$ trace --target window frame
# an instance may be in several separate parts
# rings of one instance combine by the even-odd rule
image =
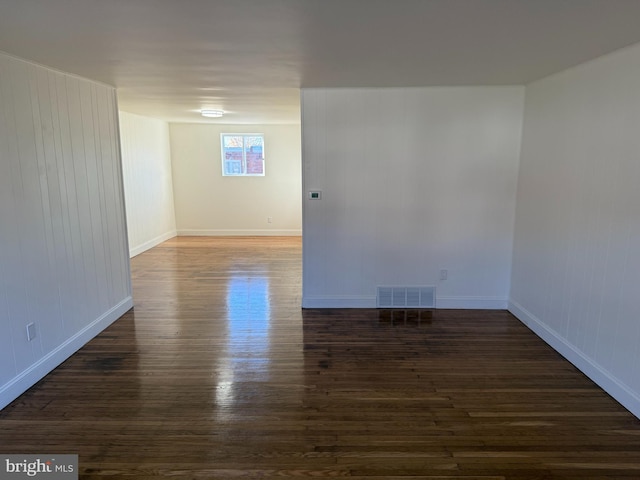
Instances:
[[[266,175],[265,144],[265,138],[263,133],[220,133],[220,142],[222,177],[262,177]],[[225,166],[226,161],[225,142],[225,137],[235,137],[243,137],[242,155],[241,164],[242,173],[227,173]],[[247,159],[246,157],[247,151],[245,147],[245,137],[260,137],[262,140],[262,154],[261,158],[262,168],[262,173],[247,173]]]

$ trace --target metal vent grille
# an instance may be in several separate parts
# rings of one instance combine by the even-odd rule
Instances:
[[[377,289],[377,308],[435,308],[435,286],[379,286]]]

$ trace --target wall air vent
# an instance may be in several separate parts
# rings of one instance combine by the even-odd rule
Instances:
[[[435,308],[435,286],[377,286],[377,308]]]

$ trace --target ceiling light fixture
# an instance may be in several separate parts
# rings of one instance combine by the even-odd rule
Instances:
[[[204,109],[202,110],[201,111],[201,115],[204,117],[215,118],[219,118],[223,116],[224,115],[224,111],[220,110],[216,110]]]

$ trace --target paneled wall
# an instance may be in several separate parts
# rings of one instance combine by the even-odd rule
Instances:
[[[304,222],[303,279],[303,306],[308,307],[371,307],[376,305],[376,285],[436,285],[436,306],[443,308],[506,308],[510,281],[515,199],[524,93],[524,87],[455,87],[445,88],[341,89],[302,89]],[[321,190],[321,200],[308,200],[309,190]],[[447,280],[441,280],[440,270],[447,270]]]
[[[542,80],[527,86],[522,155],[519,179],[510,310],[635,414],[640,417],[640,304],[638,300],[640,277],[640,137],[637,130],[640,123],[640,45],[628,48]]]
[[[120,121],[124,185],[130,254],[132,257],[176,235],[176,229],[173,194],[169,127],[168,122],[120,111]]]
[[[301,193],[301,153],[299,125],[228,125],[206,124],[170,124],[176,222],[179,235],[300,235],[302,220]],[[265,140],[265,177],[222,177],[220,133],[263,133]]]
[[[129,264],[121,178],[116,101],[114,89],[28,63],[0,53],[0,408],[4,407],[132,306]],[[27,327],[33,323],[34,338],[27,340]]]

